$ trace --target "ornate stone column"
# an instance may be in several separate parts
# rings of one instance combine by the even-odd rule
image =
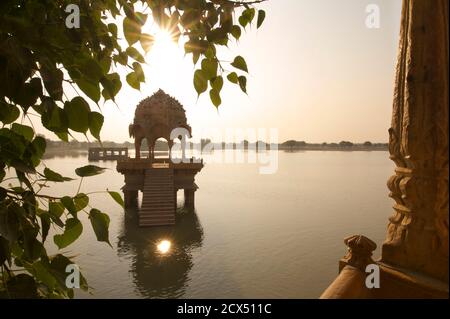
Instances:
[[[390,137],[390,157],[396,164],[395,174],[387,181],[391,196],[394,200],[394,214],[389,220],[386,240],[383,245],[381,262],[399,268],[416,272],[448,283],[449,224],[448,187],[448,126],[449,96],[448,92],[449,78],[448,0],[404,0],[402,12],[400,42],[393,107],[392,126],[389,131]]]
[[[137,208],[138,206],[138,191],[136,190],[125,190],[123,191],[124,195],[124,202],[125,208]]]
[[[184,206],[189,209],[194,209],[195,205],[195,189],[184,189],[184,197],[185,203],[184,201]]]

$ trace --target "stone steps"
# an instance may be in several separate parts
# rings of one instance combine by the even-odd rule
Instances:
[[[175,225],[175,212],[176,204],[174,192],[173,170],[168,168],[154,168],[152,169],[146,170],[144,183],[142,204],[139,213],[139,226],[145,227],[152,226]]]

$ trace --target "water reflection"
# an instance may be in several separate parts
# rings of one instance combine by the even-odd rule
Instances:
[[[129,211],[125,213],[123,228],[120,233],[118,243],[118,256],[131,259],[131,274],[136,288],[141,296],[149,298],[179,298],[183,296],[189,280],[188,275],[193,264],[191,254],[194,249],[201,247],[203,239],[203,231],[195,211],[179,209],[177,213],[175,226],[166,227],[144,228],[137,227],[137,211]]]
[[[45,152],[43,156],[43,159],[64,158],[86,158],[87,156],[87,150],[81,150],[63,149],[57,150],[59,149],[50,149]]]

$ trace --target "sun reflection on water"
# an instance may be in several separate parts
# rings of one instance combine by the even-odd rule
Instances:
[[[156,245],[157,250],[160,254],[165,255],[169,253],[171,248],[171,242],[168,240],[160,240]]]

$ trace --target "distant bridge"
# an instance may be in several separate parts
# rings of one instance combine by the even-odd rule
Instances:
[[[88,160],[92,161],[101,160],[116,160],[126,158],[128,158],[128,148],[124,147],[105,147],[103,148],[99,147],[97,148],[89,148],[88,153]]]

